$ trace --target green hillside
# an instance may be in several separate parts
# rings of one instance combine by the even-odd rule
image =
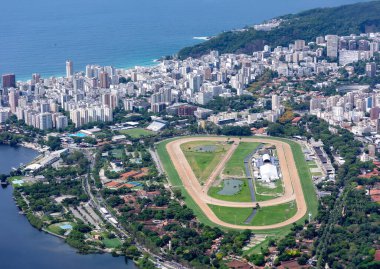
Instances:
[[[380,1],[373,1],[331,8],[322,8],[314,9],[295,14],[283,16],[276,18],[284,20],[280,26],[270,31],[257,31],[250,27],[247,31],[241,32],[233,31],[225,32],[207,41],[191,47],[187,47],[183,49],[178,53],[178,58],[183,59],[189,57],[198,57],[212,50],[217,50],[221,53],[245,53],[249,54],[255,51],[262,50],[264,45],[279,46],[277,45],[285,46],[297,39],[303,39],[307,41],[315,41],[316,36],[321,36],[329,34],[348,35],[352,33],[357,34],[361,33],[379,31],[380,29]]]

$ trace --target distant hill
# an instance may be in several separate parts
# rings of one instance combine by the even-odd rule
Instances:
[[[368,32],[380,31],[380,1],[373,1],[331,8],[319,8],[306,11],[296,14],[287,15],[276,18],[284,20],[279,27],[275,28],[270,31],[257,31],[252,27],[245,31],[231,31],[225,32],[207,41],[197,45],[185,48],[179,51],[178,56],[181,60],[188,57],[198,57],[212,50],[217,50],[221,53],[245,53],[249,54],[263,49],[264,45],[278,46],[279,45],[285,46],[297,39],[303,39],[307,41],[315,41],[316,36],[323,36],[328,34],[347,35],[352,33],[356,34]]]

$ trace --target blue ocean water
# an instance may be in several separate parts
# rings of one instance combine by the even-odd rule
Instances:
[[[112,65],[118,67],[131,67],[135,65],[148,65],[161,56],[174,54],[183,47],[200,42],[192,37],[213,35],[222,31],[262,22],[275,16],[293,13],[315,7],[325,7],[358,2],[358,0],[270,0],[263,1],[253,0],[194,0],[190,1],[174,0],[68,0],[61,1],[48,0],[19,0],[15,1],[2,1],[0,21],[0,73],[16,73],[18,80],[30,79],[32,73],[40,73],[43,77],[64,74],[66,59],[73,59],[75,71],[83,70],[86,64]]]

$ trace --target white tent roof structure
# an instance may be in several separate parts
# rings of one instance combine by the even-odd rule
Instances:
[[[269,163],[265,163],[264,165],[260,166],[260,173],[262,181],[269,182],[279,179],[278,172],[276,166],[273,165]]]

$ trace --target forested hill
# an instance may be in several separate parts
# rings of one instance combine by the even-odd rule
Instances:
[[[187,47],[183,49],[178,53],[178,58],[183,59],[189,57],[198,57],[212,50],[217,50],[221,53],[245,53],[249,54],[255,51],[262,50],[264,45],[278,46],[279,45],[285,46],[297,39],[303,39],[307,41],[315,41],[315,37],[329,34],[346,35],[353,33],[357,34],[367,32],[380,31],[380,1],[373,1],[331,8],[322,8],[314,9],[295,14],[283,16],[276,18],[285,20],[280,26],[270,31],[256,31],[252,27],[245,31],[233,31],[225,32],[205,42],[191,47]]]

